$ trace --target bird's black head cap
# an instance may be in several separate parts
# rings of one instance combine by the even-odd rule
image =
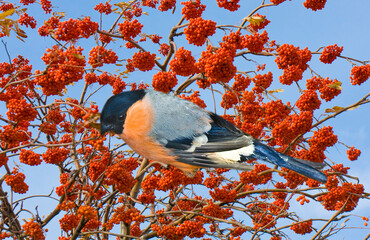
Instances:
[[[146,94],[145,90],[141,89],[140,90],[128,91],[115,95],[109,98],[105,104],[101,113],[101,118],[100,116],[101,124],[101,133],[103,136],[105,132],[112,131],[117,134],[121,134],[123,130],[123,127],[126,117],[127,110],[136,102],[142,99]]]

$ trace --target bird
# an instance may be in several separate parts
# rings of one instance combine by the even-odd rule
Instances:
[[[137,89],[139,90],[125,91],[111,97],[107,100],[102,110],[100,118],[101,124],[101,136],[110,131],[116,134],[138,154],[148,159],[178,168],[189,176],[193,176],[201,168],[223,168],[247,171],[253,170],[254,166],[244,163],[248,160],[255,159],[271,163],[291,170],[302,175],[325,184],[328,178],[320,170],[325,164],[292,157],[279,152],[238,128],[228,121],[215,113],[210,112],[187,100],[182,99],[176,96],[150,89]]]

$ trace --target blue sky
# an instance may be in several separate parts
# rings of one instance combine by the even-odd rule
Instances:
[[[335,44],[344,47],[342,55],[362,60],[370,60],[370,21],[367,16],[370,8],[370,1],[362,0],[347,1],[343,0],[328,0],[324,10],[315,12],[304,8],[301,1],[288,1],[278,6],[262,9],[259,13],[266,16],[271,22],[267,27],[270,39],[274,39],[278,44],[287,43],[303,48],[307,46],[312,51],[324,46]],[[370,158],[369,138],[370,126],[370,103],[351,111],[346,112],[325,123],[334,127],[334,133],[338,135],[338,140],[348,145],[357,147],[363,152],[358,160],[352,163],[347,159],[346,148],[339,144],[327,150],[327,156],[333,161],[351,167],[350,174],[359,177],[366,190],[370,189],[370,178],[368,171],[367,162]],[[349,79],[351,64],[343,59],[338,59],[332,64],[324,64],[319,61],[316,54],[309,64],[314,69],[321,75],[332,79],[335,78],[342,82],[342,94],[316,112],[317,117],[327,108],[335,106],[347,106],[357,101],[370,91],[370,81],[358,86],[352,86]],[[16,39],[14,35],[9,38],[3,38],[13,59],[19,54],[28,57],[33,65],[34,69],[41,69],[45,67],[40,59],[47,47],[51,47],[55,43],[48,38],[42,38],[27,30],[29,36],[24,43]],[[218,24],[240,24],[242,18],[259,5],[261,1],[240,1],[241,7],[240,11],[233,13],[217,8],[214,0],[202,1],[208,5],[203,17],[207,19],[216,20]],[[148,9],[149,16],[143,16],[140,21],[144,24],[143,32],[150,34],[158,34],[164,37],[164,42],[172,26],[178,22],[182,5],[178,3],[175,15],[168,12],[161,15]],[[26,172],[31,171],[26,180],[32,186],[38,186],[29,191],[36,194],[45,193],[51,190],[50,186],[58,184],[58,179],[54,177],[59,175],[55,167],[44,164],[39,167],[21,167]],[[62,4],[55,1],[55,5],[60,4],[56,10],[60,12],[66,11],[67,18],[75,18],[90,15],[93,21],[99,21],[99,14],[91,10],[99,2],[88,0],[79,1],[77,6],[76,1],[65,0]],[[285,92],[275,94],[284,101],[294,102],[299,96],[295,86],[283,86],[276,81],[271,89],[283,88]],[[370,229],[352,229],[341,231],[335,239],[361,239],[370,233]],[[260,63],[267,63],[266,71],[272,71],[276,79],[283,72],[277,68],[273,58],[249,57]],[[128,82],[140,82],[151,83],[151,78],[157,71],[151,71],[146,73],[136,72],[130,75]],[[351,214],[370,217],[370,201],[361,200],[359,206]],[[298,208],[297,212],[303,216],[313,214],[320,217],[324,210],[318,205],[311,209]],[[111,94],[111,89],[107,87],[92,99],[102,108],[106,98]],[[361,227],[363,222],[360,218],[354,218],[346,224],[350,226]],[[241,70],[255,70],[255,64],[251,62],[243,62]],[[7,57],[3,46],[0,46],[0,62],[7,61]],[[112,19],[103,16],[103,30],[110,26]],[[35,18],[40,10],[39,6],[30,6],[30,15],[34,14]],[[56,202],[40,199],[35,203],[53,206]],[[191,48],[195,57],[199,57],[203,48]],[[130,57],[130,52],[122,48],[121,58]],[[87,46],[94,44],[91,40],[82,40],[79,44]],[[116,48],[124,43],[118,40],[109,47]],[[185,39],[181,38],[178,43],[190,48]],[[208,109],[213,110],[212,99],[207,99]],[[47,234],[47,239],[53,239],[53,230]],[[67,95],[76,98],[76,92],[70,91]],[[41,26],[42,21],[38,21],[37,28]],[[113,71],[116,66],[106,68]]]

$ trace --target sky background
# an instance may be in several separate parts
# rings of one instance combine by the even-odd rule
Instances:
[[[266,27],[270,40],[276,40],[277,44],[288,43],[303,48],[307,47],[312,51],[324,46],[336,44],[344,47],[342,55],[361,60],[370,60],[370,21],[368,17],[368,12],[370,8],[370,0],[328,0],[324,10],[314,12],[303,7],[303,1],[287,1],[279,6],[262,9],[258,13],[265,15],[272,22]],[[340,142],[360,149],[362,153],[357,161],[351,162],[347,159],[346,148],[339,143],[328,149],[326,154],[330,160],[352,167],[348,174],[359,177],[367,192],[370,188],[370,179],[368,163],[370,155],[369,141],[370,123],[370,104],[366,104],[354,110],[343,113],[323,124],[333,126]],[[316,117],[323,117],[319,115],[327,108],[335,106],[346,106],[356,102],[370,91],[370,81],[366,82],[360,86],[352,86],[349,79],[351,67],[350,63],[343,59],[336,59],[333,64],[323,64],[318,59],[320,55],[315,55],[309,63],[312,68],[321,75],[331,79],[335,78],[342,82],[343,89],[341,94],[328,104],[323,104],[320,110],[316,112]],[[50,38],[42,38],[27,29],[28,38],[23,43],[15,38],[14,34],[9,38],[1,38],[5,42],[12,59],[19,55],[23,55],[29,59],[35,69],[44,69],[44,65],[40,58],[44,53],[45,49],[55,44]],[[51,191],[51,186],[57,186],[59,173],[56,168],[42,163],[39,167],[21,166],[22,170],[28,173],[26,181],[31,186],[30,193],[39,194]],[[179,0],[175,14],[168,12],[161,15],[146,8],[150,16],[144,16],[139,19],[144,25],[143,32],[163,36],[162,42],[165,42],[170,30],[179,20],[182,6]],[[202,18],[215,20],[219,24],[240,24],[242,19],[262,2],[253,0],[248,1],[240,0],[241,8],[237,13],[231,13],[226,10],[217,8],[215,0],[201,1],[208,6]],[[92,20],[99,22],[99,14],[91,9],[100,1],[85,0],[75,1],[65,0],[60,2],[52,1],[56,6],[55,11],[66,12],[66,18],[76,18],[86,16],[91,16]],[[361,228],[364,222],[358,217],[354,217],[345,225],[355,227],[350,229],[341,231],[334,239],[362,239],[370,233],[369,228]],[[283,86],[276,80],[271,89],[283,88],[285,92],[275,94],[284,101],[295,102],[299,96],[296,86]],[[266,71],[272,71],[276,79],[283,73],[277,68],[273,58],[248,56],[260,64],[266,63]],[[328,215],[321,205],[317,204],[307,209],[301,207],[297,209],[297,213],[303,217]],[[145,83],[151,83],[151,78],[157,71],[151,71],[146,73],[136,72],[130,75],[128,82]],[[370,217],[370,201],[361,199],[359,205],[351,214],[361,216]],[[106,100],[111,94],[110,87],[105,87],[101,92],[92,98],[101,110]],[[50,199],[37,198],[37,201],[27,202],[26,206],[42,205],[38,210],[47,212],[43,206],[50,205],[52,209],[57,202]],[[177,44],[193,51],[193,54],[197,59],[204,48],[193,48],[183,37],[176,40]],[[257,63],[244,61],[237,66],[243,70],[255,70]],[[53,225],[57,227],[58,223],[55,219],[48,228],[47,239],[54,239]],[[29,14],[37,17],[40,12],[40,6],[29,6]],[[103,29],[107,29],[112,24],[113,18],[103,16]],[[4,46],[0,46],[0,62],[7,61],[7,57]],[[91,40],[82,40],[77,43],[86,47],[87,51],[93,46]],[[75,86],[69,89],[67,96],[79,98],[79,92],[74,92]],[[123,58],[130,57],[132,52],[121,47]],[[209,110],[213,110],[212,100],[209,96],[206,100]],[[113,49],[124,44],[121,40],[110,45]],[[218,32],[212,39],[219,39],[223,32]],[[117,67],[112,66],[105,69],[114,71]],[[41,26],[43,21],[39,19],[37,29]],[[1,113],[5,111],[4,105],[0,105]],[[310,239],[308,234],[299,239]],[[221,100],[221,96],[217,96],[216,100]],[[16,194],[15,198],[23,197]],[[179,78],[179,83],[184,79]],[[305,83],[300,83],[303,88]],[[309,77],[307,72],[305,78]]]

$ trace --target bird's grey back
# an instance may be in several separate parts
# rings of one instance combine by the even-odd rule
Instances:
[[[151,103],[154,110],[154,123],[150,135],[165,145],[167,140],[172,140],[184,138],[189,138],[194,136],[198,136],[211,129],[210,118],[209,114],[201,108],[193,103],[175,96],[166,94],[148,89],[147,88],[145,97],[148,98]]]

